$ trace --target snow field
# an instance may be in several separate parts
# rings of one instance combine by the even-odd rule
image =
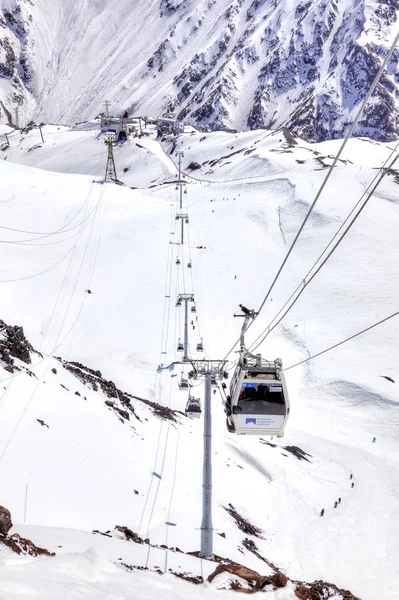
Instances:
[[[92,183],[93,177],[61,175],[1,162],[2,224],[30,231],[54,232],[81,211],[71,225],[87,217],[100,201],[95,219],[64,244],[26,248],[6,244],[7,262],[2,264],[1,279],[36,273],[56,263],[70,247],[73,260],[69,270],[64,262],[40,277],[3,285],[1,318],[9,324],[21,324],[33,345],[47,354],[61,341],[55,354],[99,370],[122,389],[184,411],[186,397],[168,371],[157,377],[166,288],[171,290],[167,364],[177,357],[176,344],[183,317],[174,306],[176,292],[191,289],[191,278],[185,265],[190,257],[201,334],[208,355],[221,359],[238,337],[240,324],[231,317],[241,303],[257,309],[325,173],[313,160],[298,164],[309,151],[299,148],[284,154],[280,137],[253,133],[240,136],[209,134],[203,142],[184,134],[177,149],[185,149],[184,166],[228,155],[230,145],[248,149],[259,139],[258,157],[249,179],[229,182],[232,172],[245,173],[245,163],[253,164],[254,153],[233,155],[229,165],[215,166],[211,184],[202,168],[186,188],[190,220],[190,248],[168,244],[176,232],[171,200],[177,202],[173,186],[140,191]],[[367,600],[373,600],[381,593],[394,598],[398,589],[395,567],[399,551],[395,516],[398,511],[397,389],[381,375],[389,375],[396,381],[397,321],[392,321],[307,364],[287,371],[292,410],[284,439],[274,449],[255,438],[240,438],[228,435],[220,397],[214,397],[214,504],[215,552],[266,573],[269,567],[241,546],[245,536],[224,509],[229,503],[263,532],[263,539],[253,538],[261,553],[293,578],[309,580],[325,578]],[[178,524],[168,530],[168,545],[187,551],[198,549],[201,505],[202,423],[181,417],[181,426],[158,421],[146,407],[134,402],[141,420],[122,424],[104,404],[103,399],[59,367],[57,376],[50,371],[55,361],[48,359],[33,371],[45,375],[0,464],[5,491],[0,501],[12,511],[16,523],[23,521],[25,488],[29,484],[27,526],[47,526],[32,536],[38,544],[50,527],[110,530],[117,524],[129,526],[158,544],[165,543],[166,519]],[[341,246],[261,349],[263,356],[282,356],[287,367],[327,347],[394,311],[397,294],[397,216],[394,181],[387,178]],[[307,272],[375,173],[369,156],[375,146],[364,143],[364,156],[355,140],[357,163],[337,168],[264,310],[248,335],[249,343],[255,340]],[[0,411],[3,423],[1,444],[5,445],[38,382],[24,375],[14,378]],[[84,141],[76,141],[80,155],[71,147],[65,155],[67,171],[79,168],[75,158],[83,155]],[[79,554],[80,558],[66,558],[70,575],[73,561],[83,562],[76,571],[86,573],[84,563],[103,559]],[[296,445],[309,454],[309,462],[299,460],[283,448]],[[153,142],[149,161],[166,163],[162,149]],[[3,231],[7,241],[37,236]],[[386,151],[379,146],[373,166],[381,165]],[[122,148],[129,160],[136,151],[129,142]],[[66,550],[80,553],[71,534]],[[147,574],[139,574],[128,581],[147,581]],[[159,563],[157,551],[151,550],[151,564]],[[191,348],[199,335],[190,328]],[[43,418],[51,429],[41,427],[34,419]],[[10,375],[5,372],[1,384],[7,388]],[[339,496],[343,503],[335,510],[332,505]],[[349,473],[353,472],[355,487],[350,489]],[[157,177],[160,184],[173,170]],[[150,476],[162,470],[162,481]],[[182,259],[179,268],[173,263],[177,255]],[[87,583],[87,598],[94,594]]]

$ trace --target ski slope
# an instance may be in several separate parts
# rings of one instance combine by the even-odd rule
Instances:
[[[176,154],[169,155],[174,140],[149,141],[144,153],[133,141],[115,149],[116,162],[130,166],[125,182],[135,190],[101,183],[105,157],[104,141],[93,126],[81,131],[45,126],[43,147],[30,151],[40,133],[35,129],[22,140],[16,132],[0,163],[1,237],[5,259],[0,266],[2,320],[22,326],[30,343],[45,356],[33,355],[31,367],[38,380],[24,372],[13,375],[1,369],[0,477],[3,483],[0,503],[11,510],[16,531],[57,552],[57,558],[25,559],[1,551],[0,593],[7,600],[43,586],[43,598],[53,597],[63,572],[66,582],[85,581],[84,598],[109,597],[109,590],[123,598],[141,586],[149,598],[161,584],[173,598],[189,593],[217,594],[215,585],[204,588],[152,577],[147,573],[126,573],[108,561],[142,564],[148,548],[110,539],[89,533],[124,524],[155,543],[190,551],[199,550],[202,471],[202,423],[179,414],[176,422],[160,420],[147,405],[131,400],[138,418],[120,419],[106,403],[107,397],[74,377],[53,356],[98,369],[122,391],[183,411],[187,396],[177,388],[178,370],[156,374],[157,365],[178,360],[177,340],[182,334],[182,313],[174,306],[177,293],[194,289],[198,320],[190,331],[191,352],[202,336],[207,356],[222,358],[238,338],[240,324],[233,317],[239,303],[258,308],[326,172],[319,159],[329,165],[338,143],[288,145],[282,132],[184,134],[174,150],[184,150],[184,172],[193,159],[201,165],[187,181],[185,200],[190,219],[189,238],[184,248],[173,243],[179,230],[174,219],[178,194],[174,185]],[[325,579],[365,600],[398,597],[399,585],[396,566],[399,553],[397,514],[399,509],[397,352],[398,320],[393,320],[306,364],[286,371],[292,409],[285,437],[269,446],[258,438],[238,438],[227,433],[221,399],[213,395],[214,552],[268,575],[270,568],[241,544],[249,536],[263,555],[294,580]],[[284,320],[260,348],[264,357],[282,356],[286,369],[397,310],[398,196],[394,175],[388,175],[343,243]],[[307,225],[266,306],[247,336],[253,342],[299,283],[389,154],[389,146],[360,139],[351,141]],[[229,504],[263,532],[260,539],[243,534],[225,509]],[[185,569],[199,576],[203,567],[200,560],[184,556]],[[151,548],[149,566],[163,568],[164,553]],[[309,462],[298,459],[283,447],[296,445],[308,454]],[[280,600],[295,597],[289,588],[269,595]],[[168,552],[173,569],[181,556]],[[23,568],[26,582],[16,589]],[[202,398],[202,385],[192,390]],[[49,428],[40,426],[36,419],[43,419]],[[332,508],[339,496],[342,505]],[[161,481],[150,473],[162,473]],[[191,273],[185,266],[192,259]]]

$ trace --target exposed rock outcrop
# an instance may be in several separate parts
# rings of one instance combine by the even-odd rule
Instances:
[[[53,553],[44,548],[37,546],[30,540],[22,537],[16,533],[9,537],[0,538],[0,542],[9,548],[14,552],[18,554],[28,555],[35,557],[42,555],[51,556],[55,556],[55,553]]]
[[[14,364],[14,358],[16,358],[27,364],[31,363],[30,353],[34,351],[32,346],[26,338],[22,327],[8,325],[0,319],[0,360],[7,365],[12,367]]]
[[[15,533],[10,536],[8,534],[13,525],[12,526],[11,513],[7,508],[0,506],[0,544],[10,548],[14,553],[27,555],[35,557],[40,555],[55,556],[55,553],[51,553],[46,549],[36,546],[31,540],[22,537],[17,533]]]
[[[7,535],[12,526],[11,514],[9,510],[6,508],[2,506],[0,506],[0,535],[4,536],[8,536]]]

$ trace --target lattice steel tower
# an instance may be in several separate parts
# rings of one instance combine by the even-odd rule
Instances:
[[[113,150],[114,139],[115,139],[113,135],[109,135],[106,137],[105,144],[107,145],[108,151],[107,163],[106,168],[104,182],[112,182],[117,183],[117,176]]]

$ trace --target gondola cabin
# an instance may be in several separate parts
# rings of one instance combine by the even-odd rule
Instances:
[[[182,375],[181,378],[180,383],[179,381],[178,386],[180,390],[184,390],[189,389],[190,386],[189,383],[188,379]]]
[[[229,431],[241,435],[264,435],[282,437],[289,413],[289,400],[281,360],[277,358],[274,362],[264,361],[260,364],[252,365],[246,364],[238,366],[231,381],[227,426]]]
[[[192,398],[190,397],[186,405],[186,407],[185,412],[186,416],[193,418],[200,418],[201,414],[201,403],[199,398]]]

